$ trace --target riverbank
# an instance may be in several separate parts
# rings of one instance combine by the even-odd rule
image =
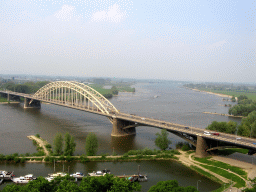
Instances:
[[[194,91],[201,92],[209,94],[211,94],[222,97],[231,98],[234,96],[224,94],[211,92],[209,91],[205,91],[197,89],[196,89],[185,87],[187,89],[193,90]],[[237,96],[236,98],[235,96],[236,102],[238,100]]]
[[[241,116],[237,116],[226,114],[217,113],[211,112],[204,112],[202,113],[209,114],[217,115],[224,116],[232,117],[241,118],[245,118],[247,117]]]

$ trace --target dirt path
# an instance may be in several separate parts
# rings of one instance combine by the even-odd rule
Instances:
[[[243,169],[247,172],[249,180],[250,179],[252,179],[256,177],[256,165],[254,165],[250,163],[245,162],[233,159],[225,157],[217,156],[213,156],[212,159],[223,162],[229,164],[233,166],[235,166],[239,167]]]
[[[199,162],[195,162],[190,156],[193,154],[187,155],[189,154],[185,154],[187,153],[183,151],[178,151],[182,154],[178,155],[177,156],[181,162],[187,166],[195,166],[209,173],[215,177],[219,179],[225,183],[229,183],[230,181],[230,180],[215,173],[210,171],[207,169],[197,164]]]
[[[48,156],[49,154],[48,150],[46,149],[45,145],[49,143],[48,142],[41,139],[41,137],[39,138],[33,135],[27,136],[29,139],[34,140],[35,140],[39,146],[43,148],[45,155]]]
[[[215,156],[212,159],[226,163],[232,166],[240,167],[241,168],[245,170],[248,174],[248,178],[254,178],[256,175],[256,166],[248,163],[243,162],[241,163],[240,161],[225,157]],[[192,159],[192,155],[195,155],[193,154],[187,155],[186,152],[180,151],[181,155],[179,155],[177,156],[182,163],[188,166],[195,166],[209,173],[219,179],[225,183],[230,183],[231,180],[230,180],[219,175],[210,171],[199,165],[206,165],[208,164],[201,163]],[[250,182],[238,174],[229,170],[222,168],[218,167],[218,168],[229,172],[239,177],[245,181],[246,185],[246,187],[251,187]],[[236,192],[238,189],[234,187],[233,186],[231,191],[233,191],[233,188]],[[209,166],[216,167],[212,165],[211,165],[207,165]]]

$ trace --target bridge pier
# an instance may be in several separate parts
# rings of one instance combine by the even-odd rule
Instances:
[[[202,158],[209,156],[208,152],[205,150],[209,148],[208,147],[206,141],[202,136],[198,135],[197,138],[196,152],[195,157]]]
[[[113,118],[113,127],[111,135],[112,136],[116,137],[120,137],[130,135],[134,135],[136,134],[135,123],[119,119],[115,118]],[[130,126],[134,125],[134,127],[130,127]],[[124,128],[127,127],[128,127],[129,126],[129,128]]]
[[[24,108],[41,108],[41,102],[38,100],[32,100],[28,98],[24,97]]]

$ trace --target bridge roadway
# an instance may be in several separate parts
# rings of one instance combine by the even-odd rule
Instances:
[[[238,136],[231,134],[223,133],[219,133],[219,136],[213,135],[214,131],[209,131],[211,135],[205,133],[205,129],[193,127],[188,127],[184,125],[177,124],[165,121],[140,116],[132,114],[120,113],[122,112],[116,113],[110,112],[110,114],[105,114],[100,111],[96,108],[91,107],[85,108],[84,106],[73,103],[71,106],[71,103],[66,101],[65,103],[58,101],[50,101],[38,99],[40,101],[57,105],[84,111],[108,117],[110,119],[114,119],[114,118],[132,122],[137,126],[145,126],[156,127],[161,129],[165,129],[168,131],[177,133],[184,137],[193,137],[195,138],[199,136],[203,137],[205,139],[227,142],[227,143],[254,150],[256,151],[256,139],[247,138],[247,137]],[[0,93],[3,93],[23,97],[31,99],[35,99],[33,95],[8,91],[1,91],[0,89]]]

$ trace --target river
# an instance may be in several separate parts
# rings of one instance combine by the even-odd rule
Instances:
[[[136,127],[136,136],[123,137],[119,138],[111,137],[112,125],[106,117],[101,116],[63,107],[43,103],[41,109],[24,109],[22,104],[0,104],[1,149],[1,153],[5,154],[20,153],[18,154],[32,153],[36,152],[36,148],[26,136],[38,134],[52,145],[55,136],[58,132],[64,134],[67,132],[74,136],[77,144],[75,155],[80,155],[85,153],[85,138],[89,132],[93,132],[97,135],[99,142],[99,147],[98,154],[112,154],[113,151],[118,154],[122,154],[132,149],[142,149],[146,147],[152,149],[156,148],[154,141],[156,137],[155,134],[161,130],[151,127]],[[230,103],[226,101],[222,101],[222,97],[182,88],[182,84],[178,82],[166,81],[162,81],[157,83],[138,83],[134,86],[137,92],[133,93],[119,93],[119,95],[110,99],[116,108],[122,112],[134,114],[147,117],[151,117],[189,126],[204,128],[213,121],[226,121],[233,120],[239,123],[239,119],[230,117],[207,114],[203,114],[204,111],[222,113],[228,113],[228,108],[222,105]],[[220,185],[202,176],[182,165],[176,162],[166,161],[144,161],[142,162],[124,162],[120,163],[108,162],[70,163],[70,165],[66,164],[65,167],[70,167],[70,172],[79,171],[86,173],[90,171],[104,169],[110,169],[113,174],[134,174],[137,170],[137,165],[141,165],[142,172],[148,174],[149,181],[145,183],[141,183],[143,187],[141,191],[147,191],[153,185],[162,180],[176,179],[182,187],[190,185],[196,186],[197,180],[201,180],[200,187],[200,191],[209,191],[218,188]],[[17,165],[4,163],[0,165],[0,169],[9,170],[14,170],[17,175],[23,175],[29,173],[33,173],[37,176],[41,175],[45,176],[54,170],[52,164],[34,163],[19,164]],[[172,140],[171,148],[175,148],[176,143],[183,140],[174,135],[170,134],[168,138]]]

